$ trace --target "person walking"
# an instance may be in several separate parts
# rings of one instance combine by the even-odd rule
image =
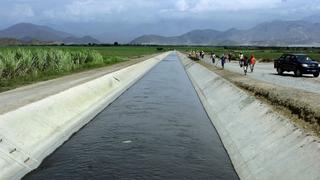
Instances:
[[[256,61],[256,60],[253,54],[252,54],[250,58],[250,68],[251,72],[253,72]]]
[[[243,59],[243,66],[244,74],[247,75],[248,68],[249,64],[249,60],[247,56],[244,56]]]
[[[231,63],[232,59],[232,54],[230,52],[228,55],[229,62]]]
[[[226,59],[225,55],[223,54],[221,57],[221,64],[223,70],[224,68],[224,67]]]
[[[216,56],[214,52],[212,52],[211,54],[211,58],[213,65],[215,62],[215,60]]]
[[[241,52],[239,55],[239,63],[241,69],[243,66],[244,56]]]
[[[199,60],[200,60],[200,52],[197,51],[196,54],[196,59]]]
[[[229,62],[229,58],[228,54],[225,54],[225,63],[228,63]]]

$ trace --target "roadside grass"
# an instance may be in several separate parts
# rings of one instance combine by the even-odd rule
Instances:
[[[104,58],[107,57],[118,57],[122,59],[128,59],[137,58],[141,57],[145,55],[157,53],[162,51],[157,50],[157,46],[24,46],[21,48],[28,49],[56,49],[61,50],[76,51],[83,50],[96,51],[100,53]],[[21,47],[19,46],[11,46],[9,47],[0,47],[0,52],[2,48],[3,49],[7,48],[11,48],[15,49]]]
[[[0,92],[6,91],[12,89],[25,85],[41,81],[45,81],[74,73],[102,67],[106,66],[151,54],[159,52],[156,48],[152,47],[107,47],[65,46],[10,46],[8,47],[0,47]]]

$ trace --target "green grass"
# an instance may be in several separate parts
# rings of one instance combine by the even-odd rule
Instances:
[[[189,52],[193,50],[198,51],[204,50],[209,55],[212,51],[218,55],[231,53],[233,59],[237,59],[240,52],[241,52],[249,56],[253,53],[259,61],[270,62],[279,57],[284,53],[301,53],[308,54],[314,60],[320,61],[320,48],[299,48],[277,47],[223,47],[201,46],[6,46],[0,46],[0,92],[18,87],[23,85],[54,78],[90,69],[97,68],[124,61],[134,58],[138,58],[142,56],[175,49],[184,52]]]
[[[154,47],[135,47],[121,46],[99,47],[75,46],[9,46],[7,47],[0,47],[0,92],[12,89],[24,85],[32,83],[51,79],[81,71],[105,66],[150,54],[158,53],[159,51]]]
[[[159,52],[156,47],[148,46],[27,46],[29,47],[24,47],[22,48],[33,49],[55,49],[73,51],[78,51],[85,50],[96,51],[100,53],[103,57],[118,57],[126,59],[130,58],[135,58],[140,57],[144,55],[151,54]],[[7,47],[7,48],[19,48],[19,46],[10,46],[12,47]],[[0,50],[6,48],[6,47],[2,47],[2,49],[0,46]]]

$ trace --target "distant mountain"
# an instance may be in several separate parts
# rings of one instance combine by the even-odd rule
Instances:
[[[289,45],[320,45],[320,24],[304,21],[274,21],[260,24],[252,28],[247,30],[243,30],[231,29],[227,31],[205,30],[197,30],[184,34],[180,36],[168,37],[159,36],[155,35],[147,35],[139,37],[133,40],[130,44],[150,44],[173,45],[259,45],[263,46],[274,45],[278,46]]]
[[[19,39],[9,38],[0,38],[0,45],[44,45],[55,44],[52,42],[40,41],[38,40],[26,37],[26,38]]]
[[[92,43],[99,44],[100,42],[100,41],[90,36],[86,36],[79,38],[72,36],[70,37],[66,37],[68,38],[63,39],[63,42],[67,44],[85,44]]]
[[[35,40],[45,42],[52,42],[74,44],[100,43],[99,41],[89,36],[87,36],[79,38],[72,35],[72,34],[56,30],[47,26],[41,26],[29,23],[21,23],[14,25],[3,30],[0,30],[0,38],[12,38],[20,40],[24,42],[34,41]]]
[[[218,37],[221,33],[221,32],[213,30],[196,30],[189,32],[180,36],[169,37],[165,37],[156,35],[145,35],[137,38],[130,43],[132,44],[167,44],[171,45],[180,44],[209,44],[213,43],[211,41]]]
[[[19,23],[8,28],[0,31],[0,37],[12,38],[21,39],[26,37],[43,41],[60,41],[67,37],[71,36],[73,35],[60,31],[58,31],[46,26],[42,26],[36,25],[29,23]]]
[[[20,45],[24,43],[20,40],[19,40],[12,38],[0,38],[0,45]]]
[[[250,44],[255,44],[278,45],[312,45],[320,42],[320,23],[314,23],[303,21],[272,21],[274,22],[264,23],[260,24],[253,28],[243,32],[238,35],[235,39],[238,43],[243,41]]]

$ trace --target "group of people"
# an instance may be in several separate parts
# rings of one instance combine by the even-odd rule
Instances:
[[[193,57],[197,59],[201,59],[199,58],[204,59],[205,55],[204,51],[192,51],[189,53],[189,57]]]
[[[242,53],[240,53],[238,59],[239,57],[239,64],[241,69],[242,67],[245,75],[246,75],[248,71],[249,67],[250,69],[251,73],[252,72],[254,71],[254,67],[256,63],[256,60],[253,54],[252,54],[250,58],[249,58],[245,55]],[[232,58],[232,54],[230,53],[226,54],[222,54],[220,57],[218,56],[213,52],[212,52],[210,57],[212,61],[212,63],[216,65],[217,66],[220,61],[222,69],[224,69],[225,65],[227,62],[231,62]],[[189,53],[189,57],[191,58],[195,58],[195,60],[197,60],[204,59],[205,55],[204,51],[192,51]],[[219,59],[218,60],[218,61],[215,60]]]
[[[240,53],[239,56],[239,62],[240,68],[243,68],[245,76],[247,74],[248,70],[249,67],[252,73],[253,72],[256,61],[256,60],[253,54],[252,54],[250,58],[249,58],[245,55],[242,53]],[[222,69],[224,69],[224,66],[226,62],[231,62],[231,54],[226,54],[228,55],[222,54],[220,58],[214,53],[211,53],[211,60],[214,65],[217,58],[220,59]]]
[[[239,56],[239,64],[241,68],[243,68],[245,76],[247,74],[248,70],[249,67],[250,69],[250,71],[253,72],[256,61],[256,60],[253,54],[252,54],[250,58],[249,58],[245,55],[242,53],[240,53]]]
[[[230,62],[231,62],[231,54],[226,54],[228,55],[222,54],[220,58],[214,53],[211,53],[211,59],[213,64],[215,64],[216,57],[217,58],[219,58],[221,63],[222,69],[224,69],[224,67],[225,63]]]

